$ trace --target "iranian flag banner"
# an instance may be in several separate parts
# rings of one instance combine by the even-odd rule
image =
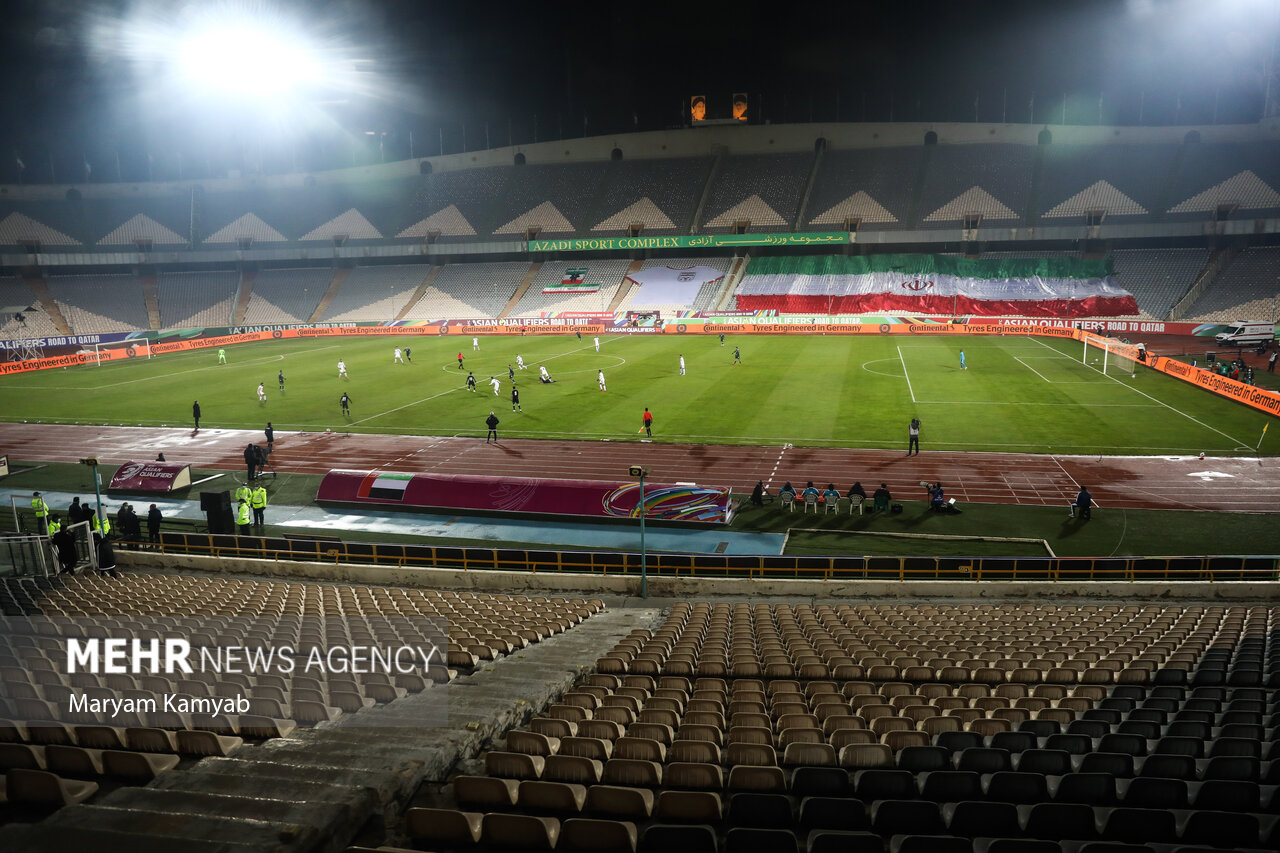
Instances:
[[[568,268],[559,284],[551,283],[544,286],[541,292],[545,294],[556,294],[593,293],[598,291],[601,286],[599,282],[590,283],[587,278],[588,268],[584,267]]]
[[[764,258],[753,262],[735,292],[739,310],[771,309],[789,313],[868,313],[963,314],[986,316],[1081,317],[1134,315],[1139,310],[1134,296],[1120,285],[1107,262],[1077,259],[1008,259],[974,260],[935,256],[872,256],[868,258],[819,257],[801,258]]]

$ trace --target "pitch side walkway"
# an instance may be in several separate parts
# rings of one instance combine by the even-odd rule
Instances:
[[[652,482],[694,481],[706,485],[725,485],[745,494],[762,478],[773,493],[787,480],[800,485],[811,479],[820,486],[833,481],[841,492],[860,480],[869,493],[883,481],[898,498],[922,498],[921,480],[940,481],[958,501],[1036,505],[1065,505],[1084,483],[1102,508],[1164,508],[1269,513],[1280,513],[1280,458],[1112,457],[930,451],[909,458],[899,451],[766,446],[693,445],[637,442],[506,440],[495,446],[474,438],[278,432],[272,460],[276,471],[320,474],[337,467],[625,481],[629,464],[648,466]],[[32,424],[0,424],[0,451],[12,459],[69,462],[94,454],[107,463],[150,460],[163,450],[167,459],[209,469],[242,470],[244,445],[264,440],[260,431],[209,429],[194,433],[190,429]]]
[[[638,526],[621,523],[582,523],[414,513],[276,505],[268,505],[267,518],[270,525],[330,536],[352,531],[487,541],[497,544],[515,542],[615,551],[640,551]],[[646,546],[649,550],[682,553],[721,553],[735,555],[782,554],[785,537],[781,534],[735,532],[727,529],[650,527],[646,531]],[[130,501],[139,511],[145,532],[145,514],[151,503],[155,503],[167,519],[205,521],[197,501],[144,496],[102,496],[113,523],[121,502]],[[92,506],[94,494],[44,491],[43,496],[55,514],[62,516],[76,495]],[[26,507],[31,491],[0,488],[0,505],[7,511],[11,496]],[[233,489],[238,481],[228,476],[207,484],[210,490]]]

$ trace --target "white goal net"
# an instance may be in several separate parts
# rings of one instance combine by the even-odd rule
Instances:
[[[141,339],[133,341],[94,344],[92,350],[92,358],[88,363],[97,366],[101,366],[106,363],[134,358],[151,358],[150,339]]]

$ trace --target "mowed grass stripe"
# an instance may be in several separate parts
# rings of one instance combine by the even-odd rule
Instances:
[[[10,420],[190,425],[191,400],[201,400],[204,427],[261,427],[270,419],[278,430],[346,429],[382,433],[476,435],[490,409],[499,412],[504,436],[635,439],[645,405],[656,413],[655,440],[718,443],[784,443],[899,448],[912,415],[923,419],[922,448],[1171,454],[1236,452],[1257,442],[1267,416],[1147,370],[1111,378],[1081,364],[1077,343],[1021,337],[973,338],[798,336],[730,336],[722,349],[714,336],[605,336],[598,354],[587,337],[483,337],[479,353],[470,349],[470,335],[444,338],[420,337],[274,341],[228,347],[229,365],[217,365],[216,349],[0,378],[0,417]],[[520,353],[530,369],[517,373],[525,413],[512,415],[506,366]],[[477,394],[461,391],[467,371],[455,369],[459,350],[481,384]],[[352,397],[352,425],[342,418],[337,400],[344,390]],[[413,347],[413,364],[393,365],[392,349]],[[900,362],[905,361],[921,403],[913,405]],[[544,360],[557,383],[537,383],[537,365]],[[351,381],[337,379],[337,358],[347,361]],[[503,380],[499,398],[484,383],[491,374]],[[596,371],[604,368],[609,392],[597,391]],[[269,401],[259,406],[254,389],[262,381]],[[733,346],[742,348],[743,366],[731,366]],[[276,372],[284,369],[287,392],[277,392]],[[964,348],[970,369],[961,372],[957,353]],[[685,377],[677,375],[682,351],[689,369]],[[1263,441],[1261,453],[1275,453],[1280,446]],[[1039,377],[1018,358],[1036,366]]]

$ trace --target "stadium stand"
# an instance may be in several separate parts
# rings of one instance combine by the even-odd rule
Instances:
[[[1113,254],[1115,275],[1119,284],[1134,295],[1143,313],[1152,318],[1163,319],[1196,279],[1209,257],[1209,251],[1202,249],[1170,249],[1166,250],[1116,250]]]
[[[608,162],[574,164],[532,165],[513,169],[502,206],[514,216],[496,226],[493,233],[499,237],[524,234],[527,229],[537,228],[547,236],[563,235],[583,229],[589,224],[585,220],[591,207],[590,202],[606,178]]]
[[[660,311],[664,317],[675,315],[683,311],[697,311],[710,310],[724,282],[723,278],[714,281],[692,284],[688,289],[688,298],[680,302],[656,301],[646,295],[644,286],[633,287],[622,304],[618,307],[618,311],[637,310]],[[724,275],[733,261],[731,257],[684,259],[676,258],[650,258],[643,263],[640,271],[665,267],[677,270],[698,266],[712,269]]]
[[[369,321],[384,322],[394,319],[406,306],[408,300],[422,283],[431,268],[426,265],[396,265],[392,266],[362,266],[352,269],[330,303],[322,319],[326,321]]]
[[[603,312],[612,302],[630,265],[630,260],[594,260],[582,262],[572,258],[554,260],[545,262],[533,279],[530,286],[510,314],[517,317],[535,316],[542,313],[555,314],[568,311],[579,312]],[[566,294],[542,293],[543,288],[563,282],[567,269],[586,269],[585,282],[600,284],[598,291],[592,293]]]
[[[1280,296],[1280,247],[1247,248],[1236,256],[1204,293],[1199,296],[1188,311],[1185,319],[1193,321],[1275,320],[1276,297]]]
[[[414,843],[434,848],[504,843],[519,833],[525,850],[559,839],[557,848],[643,850],[679,849],[917,851],[1129,849],[1079,845],[1146,842],[1254,849],[1274,848],[1277,836],[1274,715],[1280,708],[1274,692],[1261,688],[1269,648],[1267,608],[1091,605],[797,605],[679,602],[653,631],[635,630],[597,661],[597,670],[458,774],[429,805],[406,813],[406,831]],[[588,831],[594,840],[564,843]]]
[[[16,248],[30,246],[53,248],[79,246],[78,240],[34,218],[26,212],[12,211],[4,211],[0,220],[0,245]]]
[[[0,307],[13,307],[22,306],[23,323],[11,315],[0,318],[0,340],[54,336],[60,335],[58,330],[28,286],[19,277],[0,278]]]
[[[979,144],[975,145],[939,145],[933,148],[927,174],[921,192],[921,225],[925,227],[952,227],[968,215],[981,214],[984,221],[1020,221],[1024,216],[1030,191],[1032,166],[1035,151],[1032,147],[1017,145]]]
[[[1089,212],[1102,210],[1108,218],[1119,217],[1150,218],[1165,202],[1165,188],[1174,168],[1178,149],[1169,145],[1055,145],[1045,146],[1039,195],[1040,216],[1053,224],[1059,224],[1062,219],[1085,216]]]
[[[590,226],[590,233],[597,234],[626,233],[632,224],[642,224],[645,235],[687,233],[701,191],[714,161],[709,158],[675,158],[659,160],[625,160],[611,163],[607,187],[596,209],[600,220]]]
[[[733,155],[725,158],[704,210],[702,229],[705,233],[727,233],[740,221],[748,221],[750,232],[789,230],[796,218],[801,197],[812,161],[812,155],[796,154]]]
[[[299,268],[295,269],[266,269],[258,271],[254,280],[252,297],[246,309],[244,320],[245,324],[290,324],[303,323],[308,320],[327,291],[333,276],[333,270],[326,268]]]
[[[49,291],[75,334],[88,334],[133,331],[150,328],[146,306],[138,279],[131,275],[84,275],[80,276],[50,276],[47,280]]]
[[[1280,211],[1280,150],[1280,144],[1272,142],[1192,144],[1184,146],[1181,168],[1170,189],[1169,202],[1169,216],[1173,219],[1203,219],[1215,212],[1220,205],[1233,206],[1254,216],[1274,215]]]
[[[244,743],[288,737],[296,730],[322,725],[416,694],[579,625],[603,608],[599,600],[570,599],[374,588],[356,585],[279,582],[168,575],[127,574],[117,579],[80,575],[49,586],[30,578],[0,583],[0,683],[0,770],[5,771],[8,803],[51,808],[92,797],[100,784],[143,784],[203,757],[229,755]],[[314,648],[436,648],[440,655],[416,672],[347,674],[328,668],[305,668],[298,659],[289,671],[220,672],[126,675],[64,672],[67,636],[119,636],[156,631],[190,640],[193,650],[252,645],[292,648],[304,661]],[[68,697],[76,693],[102,701],[174,696],[181,701],[239,696],[247,699],[248,713],[216,714],[138,708],[120,712],[69,709]],[[145,625],[136,616],[148,609]]]
[[[190,273],[160,273],[157,279],[161,329],[229,326],[231,322],[235,296],[240,276],[234,272],[194,272]]]
[[[499,207],[498,202],[513,171],[513,167],[489,167],[484,168],[434,174],[421,178],[421,183],[415,190],[408,207],[408,222],[396,236],[404,238],[426,236],[431,232],[438,232],[438,239],[444,242],[463,240],[490,233],[506,209]],[[510,220],[508,215],[501,222]]]
[[[808,205],[809,216],[808,227],[814,230],[841,230],[846,219],[853,218],[860,220],[860,228],[877,228],[900,227],[908,215],[924,149],[920,147],[853,150],[829,150],[825,152],[813,193]]]
[[[421,298],[405,316],[405,320],[497,318],[507,304],[530,267],[526,262],[509,263],[459,264],[445,266]]]

